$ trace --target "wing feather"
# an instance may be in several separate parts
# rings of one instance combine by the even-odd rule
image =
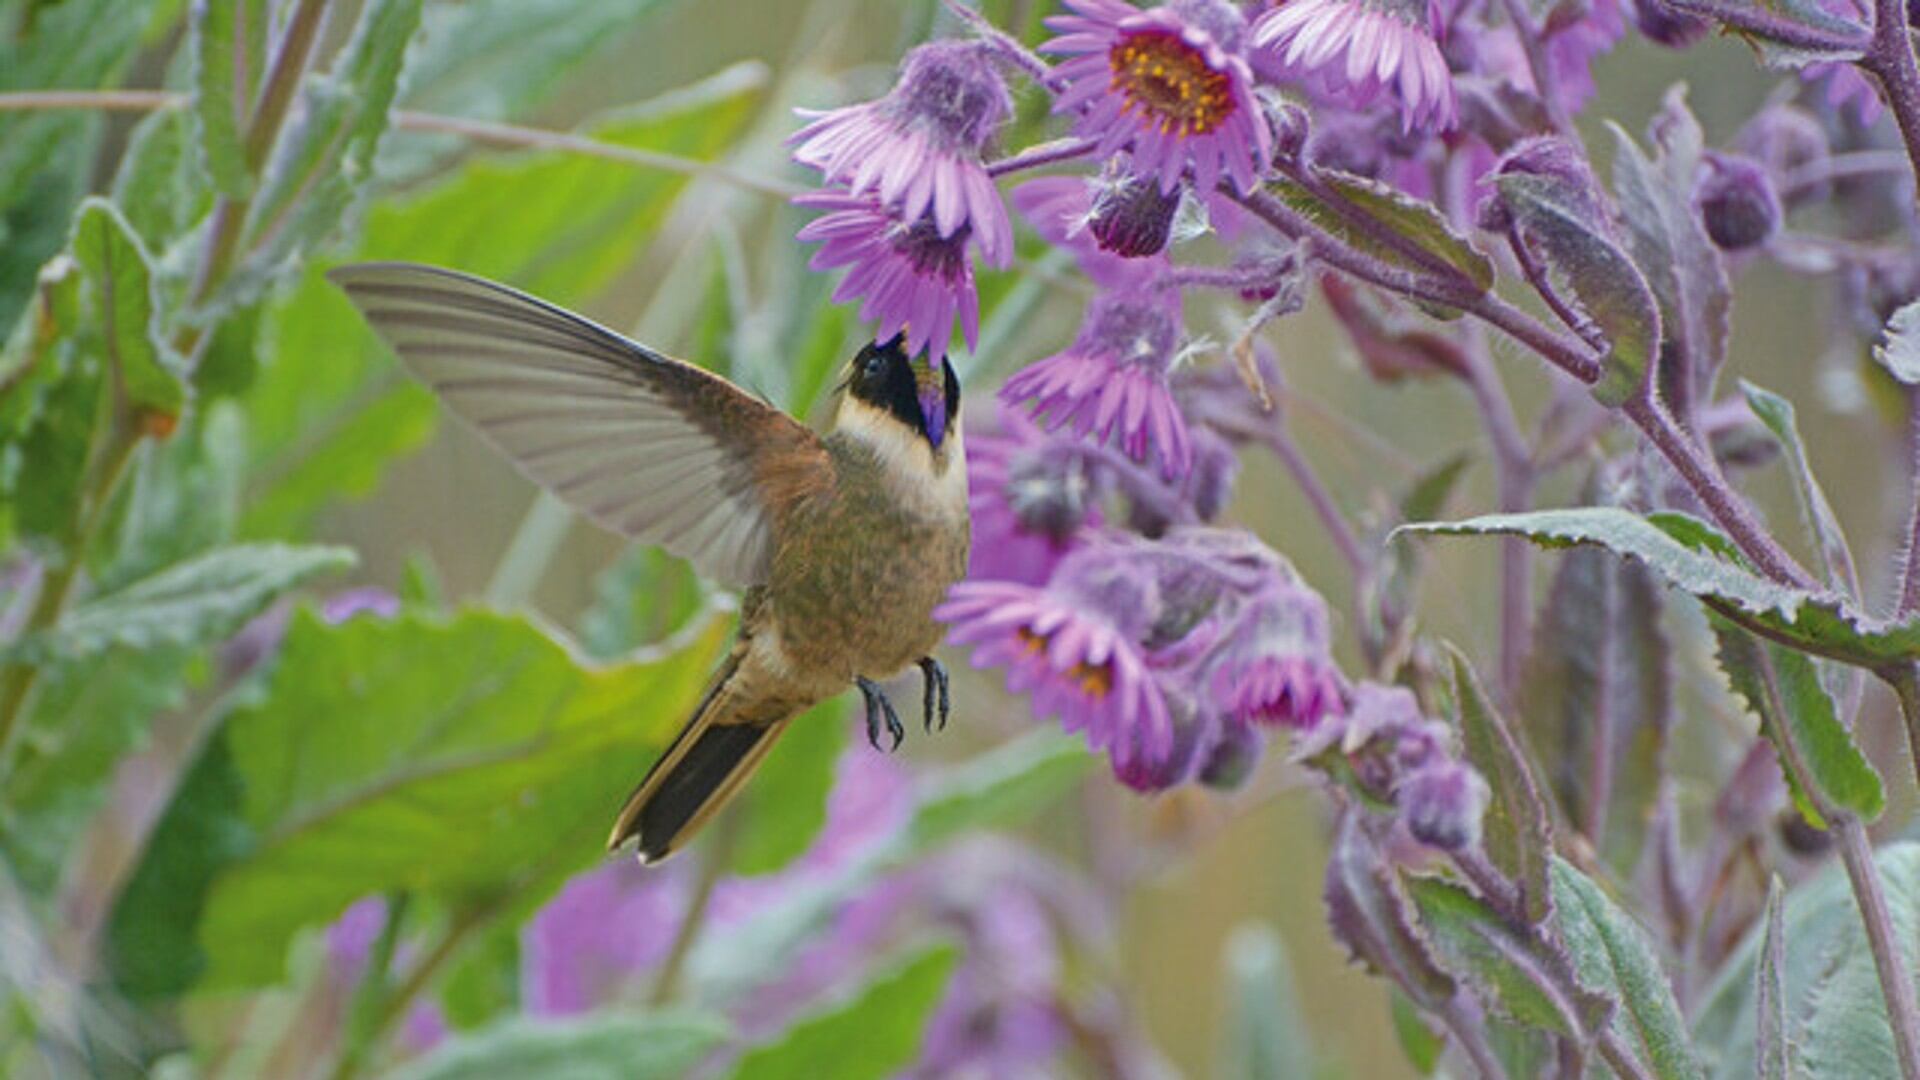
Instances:
[[[819,439],[799,423],[713,374],[654,352],[597,324],[511,288],[458,272],[415,264],[373,263],[339,268],[329,273],[412,371],[525,474],[601,525],[687,558],[706,576],[740,588],[765,580],[780,509],[764,497],[771,489],[786,499],[830,484],[831,468]]]

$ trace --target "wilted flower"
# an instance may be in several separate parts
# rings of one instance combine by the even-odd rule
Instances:
[[[1099,141],[1097,153],[1104,156],[1130,148],[1135,168],[1144,176],[1156,177],[1160,190],[1172,193],[1189,167],[1199,188],[1210,190],[1224,173],[1244,193],[1254,189],[1270,155],[1271,137],[1253,95],[1253,74],[1240,51],[1245,20],[1228,0],[1179,0],[1143,11],[1119,0],[1064,0],[1076,14],[1049,17],[1046,25],[1058,32],[1041,50],[1071,56],[1055,69],[1064,83],[1053,108],[1077,115],[1076,132]]]
[[[854,197],[841,192],[824,192],[796,197],[795,204],[829,212],[800,229],[798,239],[823,245],[808,264],[817,271],[846,266],[850,270],[833,295],[837,303],[864,296],[861,318],[878,324],[873,337],[883,341],[904,332],[910,356],[928,348],[930,357],[944,356],[957,317],[970,349],[977,344],[979,309],[972,268],[965,251],[970,229],[964,226],[944,237],[930,218],[904,219],[883,209],[872,197]]]
[[[1343,684],[1331,658],[1326,603],[1316,593],[1291,579],[1258,596],[1243,612],[1207,673],[1208,687],[1219,707],[1238,723],[1284,727],[1297,731],[1313,729],[1327,714],[1342,710]]]
[[[1254,47],[1265,50],[1279,72],[1312,80],[1319,88],[1356,109],[1366,109],[1384,91],[1399,98],[1402,130],[1441,130],[1454,125],[1456,100],[1450,72],[1438,44],[1438,14],[1427,0],[1288,0],[1262,14],[1251,29]]]
[[[843,185],[851,196],[870,195],[905,222],[931,218],[938,238],[951,239],[969,229],[985,258],[994,265],[1007,266],[1012,256],[1011,226],[996,189],[981,160],[982,151],[1011,113],[1011,100],[986,48],[978,43],[938,42],[918,47],[906,55],[896,87],[879,100],[826,112],[791,137],[795,160],[820,169],[829,183]]]
[[[1715,244],[1724,250],[1735,251],[1752,247],[1765,241],[1779,225],[1782,211],[1769,176],[1759,163],[1739,155],[1709,153],[1694,196],[1706,231]]]
[[[1447,850],[1457,850],[1477,843],[1489,792],[1484,780],[1454,753],[1452,729],[1423,715],[1413,694],[1404,688],[1364,682],[1350,692],[1345,714],[1296,742],[1294,757],[1338,776],[1344,774],[1359,791],[1377,805],[1390,805],[1417,840]]]
[[[1127,455],[1142,462],[1156,455],[1167,478],[1185,477],[1191,465],[1191,445],[1185,423],[1167,382],[1181,335],[1176,297],[1105,294],[1093,300],[1076,341],[1067,349],[1024,369],[1008,380],[1000,395],[1009,402],[1030,401],[1051,428],[1071,423],[1077,434],[1104,441],[1114,436]]]
[[[1091,230],[1094,202],[1110,182],[1104,178],[1092,179],[1075,176],[1049,176],[1030,180],[1014,188],[1010,200],[1043,239],[1074,254],[1083,273],[1097,286],[1113,291],[1148,287],[1171,266],[1164,255],[1131,258],[1114,254],[1101,245]]]
[[[1135,176],[1127,176],[1102,186],[1094,198],[1088,229],[1100,248],[1125,258],[1136,258],[1158,254],[1166,248],[1181,201],[1181,190],[1164,191],[1152,181]]]

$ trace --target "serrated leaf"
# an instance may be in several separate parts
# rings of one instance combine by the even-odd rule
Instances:
[[[661,663],[588,668],[524,618],[470,611],[445,619],[413,615],[327,624],[310,612],[298,611],[263,693],[224,718],[161,821],[150,848],[115,906],[111,934],[119,979],[131,994],[176,993],[197,981],[208,987],[255,987],[279,978],[294,933],[330,921],[361,896],[404,889],[463,909],[488,892],[511,895],[516,910],[536,904],[570,872],[600,859],[609,816],[694,703],[719,644],[718,631]]]
[[[100,320],[99,330],[107,359],[129,403],[170,417],[178,414],[185,403],[185,384],[180,363],[163,340],[149,257],[131,227],[112,204],[101,198],[85,199],[75,221],[70,248],[91,290],[91,308]]]
[[[1459,886],[1436,878],[1407,877],[1406,889],[1419,913],[1421,922],[1447,969],[1471,980],[1490,1006],[1514,1021],[1586,1043],[1608,1018],[1611,1003],[1577,986],[1561,986],[1552,976],[1546,961],[1534,953],[1531,944],[1514,933],[1488,905]]]
[[[1705,522],[1678,512],[1661,512],[1644,517],[1612,507],[1580,507],[1513,514],[1491,514],[1457,522],[1429,522],[1403,526],[1395,534],[1480,535],[1522,535],[1550,549],[1590,543],[1643,563],[1667,583],[1702,600],[1709,608],[1741,624],[1792,642],[1810,653],[1871,668],[1920,659],[1920,619],[1891,623],[1851,611],[1835,596],[1815,594],[1761,578],[1746,567],[1729,540]]]
[[[201,157],[216,188],[225,195],[242,199],[250,193],[253,180],[246,158],[244,139],[250,105],[256,100],[266,63],[268,31],[272,16],[269,0],[198,0],[193,6],[188,29],[192,45],[192,111],[197,121]]]
[[[1908,386],[1920,385],[1920,298],[1896,309],[1886,324],[1883,341],[1874,347],[1874,357],[1895,379]]]
[[[1797,804],[1809,823],[1824,829],[1826,816],[1835,811],[1851,811],[1870,821],[1878,816],[1886,804],[1881,778],[1840,719],[1813,660],[1801,653],[1761,639],[1717,615],[1709,617],[1719,644],[1717,658],[1732,686],[1761,721],[1762,732],[1772,741]]]
[[[1698,381],[1686,391],[1703,401],[1726,357],[1731,328],[1731,288],[1721,256],[1706,234],[1694,206],[1693,191],[1703,149],[1703,134],[1686,103],[1683,83],[1668,90],[1654,125],[1657,157],[1649,159],[1626,131],[1609,121],[1616,147],[1613,169],[1614,186],[1627,236],[1628,248],[1660,306],[1664,353],[1680,363],[1662,363],[1661,373],[1691,371]]]
[[[1575,965],[1576,976],[1586,988],[1620,1003],[1613,1020],[1614,1029],[1656,1077],[1667,1080],[1705,1076],[1693,1053],[1680,1009],[1673,995],[1670,981],[1643,930],[1593,882],[1570,864],[1556,857],[1551,866],[1558,929]]]
[[[1389,866],[1375,841],[1367,832],[1359,810],[1350,808],[1343,814],[1336,831],[1323,883],[1323,899],[1332,933],[1353,958],[1374,973],[1390,979],[1424,1007],[1437,1010],[1451,1001],[1457,989],[1455,980],[1437,960],[1427,939],[1416,929],[1411,906],[1398,875]]]
[[[638,1014],[612,1013],[564,1019],[512,1018],[480,1032],[459,1036],[438,1049],[387,1074],[394,1080],[481,1080],[503,1076],[564,1077],[568,1080],[666,1080],[687,1076],[731,1034],[732,1026],[722,1015],[690,1010],[674,1010]]]
[[[1250,1078],[1311,1077],[1316,1072],[1316,1057],[1295,986],[1294,975],[1282,937],[1265,923],[1246,923],[1233,930],[1223,951],[1227,970],[1227,995],[1231,1010],[1222,1058],[1227,1064],[1222,1075]]]
[[[1777,874],[1770,876],[1759,955],[1755,973],[1754,996],[1756,1012],[1756,1038],[1755,1057],[1759,1066],[1757,1074],[1762,1080],[1792,1080],[1793,1051],[1788,1038],[1789,1021],[1785,1011],[1786,992],[1783,980],[1784,958],[1784,930],[1782,920],[1784,888]]]
[[[958,948],[944,944],[921,950],[875,978],[854,997],[796,1023],[773,1041],[749,1050],[730,1074],[732,1080],[786,1080],[831,1075],[838,1080],[880,1080],[903,1070],[914,1062],[927,1020],[941,998],[959,960]]]
[[[1489,858],[1519,884],[1526,917],[1537,924],[1549,915],[1553,895],[1547,873],[1552,851],[1552,835],[1548,811],[1522,745],[1481,684],[1468,659],[1455,647],[1448,643],[1460,727],[1468,759],[1489,781],[1494,795],[1485,820],[1485,844]]]
[[[1619,406],[1643,386],[1650,374],[1661,331],[1659,309],[1644,277],[1604,229],[1560,189],[1567,181],[1541,175],[1507,172],[1496,179],[1502,197],[1523,240],[1542,257],[1557,280],[1564,283],[1583,312],[1603,332],[1608,345],[1599,382],[1591,388],[1596,398],[1609,406]]]
[[[247,253],[217,293],[209,309],[217,314],[256,299],[271,280],[332,236],[373,180],[375,155],[389,124],[393,103],[399,91],[407,48],[419,23],[422,0],[370,0],[362,8],[353,33],[327,74],[307,76],[293,120],[268,158],[244,226]]]
[[[162,570],[114,592],[97,596],[67,610],[48,631],[29,637],[19,646],[35,657],[78,660],[117,646],[139,649],[211,643],[225,637],[284,592],[317,575],[351,567],[356,560],[350,548],[264,543],[236,545],[215,549]]]
[[[1521,686],[1519,714],[1527,718],[1528,739],[1568,821],[1588,836],[1618,873],[1630,877],[1638,863],[1654,807],[1672,718],[1673,676],[1669,644],[1661,628],[1661,592],[1647,568],[1590,546],[1566,552],[1556,570]]]
[[[156,253],[155,271],[163,280],[167,274],[165,255],[169,246],[186,233],[205,213],[212,199],[212,189],[195,155],[192,117],[181,109],[163,109],[152,113],[135,126],[114,176],[111,197],[150,252]]]
[[[1790,30],[1810,30],[1816,34],[1843,41],[1851,39],[1860,42],[1857,47],[1820,48],[1809,45],[1805,36],[1783,39],[1748,30],[1733,30],[1754,47],[1768,68],[1791,70],[1822,62],[1852,62],[1863,57],[1870,36],[1868,30],[1833,13],[1815,0],[1755,0],[1757,5]]]
[[[1333,198],[1324,198],[1300,183],[1283,177],[1269,181],[1268,188],[1288,206],[1351,245],[1389,263],[1416,272],[1432,273],[1436,265],[1448,269],[1482,293],[1490,289],[1496,275],[1492,261],[1454,228],[1430,203],[1415,199],[1381,181],[1329,169],[1316,169],[1313,177],[1331,191]],[[1379,238],[1377,228],[1384,228],[1423,254],[1423,259]],[[1459,313],[1450,310],[1429,312],[1449,318]]]
[[[1859,590],[1851,550],[1832,507],[1813,472],[1796,423],[1794,406],[1787,399],[1743,379],[1740,386],[1748,405],[1780,445],[1793,478],[1804,525],[1821,553],[1825,582],[1829,588],[1859,599]]]
[[[1783,1020],[1791,1076],[1837,1080],[1842,1077],[1897,1076],[1899,1072],[1891,1029],[1855,897],[1842,866],[1836,859],[1788,893],[1781,908],[1775,968],[1782,996],[1776,1015]],[[1692,1039],[1703,1053],[1716,1049],[1718,1058],[1710,1063],[1714,1080],[1743,1080],[1762,1074],[1763,1062],[1759,1056],[1758,983],[1766,946],[1766,920],[1756,920],[1749,933],[1714,974],[1697,1007]],[[1913,973],[1920,958],[1920,845],[1898,841],[1874,853],[1893,933],[1907,972]]]

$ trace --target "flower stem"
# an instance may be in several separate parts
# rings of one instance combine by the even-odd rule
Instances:
[[[1530,509],[1536,477],[1531,463],[1532,451],[1520,429],[1511,400],[1488,355],[1484,334],[1475,326],[1470,348],[1465,350],[1465,380],[1481,416],[1495,464],[1497,496],[1502,512],[1520,512]],[[1518,689],[1529,639],[1531,543],[1523,538],[1504,538],[1500,545],[1500,687],[1503,699],[1511,704]]]
[[[1097,144],[1094,140],[1075,138],[1061,138],[1030,146],[1016,153],[985,164],[985,170],[989,175],[997,177],[1015,172],[1079,158],[1090,152]]]
[[[1717,22],[1728,28],[1794,48],[1814,52],[1855,52],[1867,47],[1868,42],[1862,37],[1832,33],[1774,15],[1764,7],[1735,0],[1666,0],[1675,10]]]
[[[1524,0],[1503,0],[1505,13],[1521,45],[1538,98],[1546,109],[1550,122],[1557,133],[1577,143],[1578,137],[1566,112],[1559,92],[1556,72],[1546,55],[1539,28]]]
[[[1369,574],[1369,562],[1351,525],[1326,487],[1282,423],[1276,423],[1268,426],[1261,436],[1265,444],[1283,464],[1305,496],[1335,547],[1354,575],[1357,586],[1364,583]]]
[[[342,1046],[331,1076],[341,1080],[359,1073],[364,1066],[372,1046],[371,1038],[380,1014],[381,1007],[390,990],[389,977],[400,928],[410,906],[411,894],[403,891],[391,894],[386,898],[386,915],[382,928],[369,953],[364,971],[351,999],[342,1036]]]
[[[709,913],[715,888],[731,862],[741,825],[742,811],[737,807],[724,813],[713,829],[713,834],[706,842],[706,849],[687,908],[679,923],[668,954],[648,994],[648,1006],[657,1008],[671,1002],[677,993],[684,968]]]
[[[1912,509],[1905,541],[1904,562],[1900,592],[1896,602],[1894,616],[1896,620],[1903,620],[1920,610],[1920,391],[1910,395],[1910,453],[1912,457]]]
[[[977,11],[956,0],[944,0],[948,12],[971,28],[996,51],[1038,83],[1051,87],[1056,85],[1056,77],[1051,66],[1042,58]]]
[[[1906,0],[1874,0],[1874,25],[1870,44],[1859,64],[1880,82],[1886,101],[1900,131],[1918,184],[1920,180],[1920,73],[1917,69],[1910,34]]]
[[[1920,1008],[1916,1004],[1913,982],[1899,948],[1865,827],[1854,815],[1842,815],[1834,822],[1840,853],[1861,912],[1869,948],[1872,953],[1890,1019],[1903,1080],[1920,1080]]]

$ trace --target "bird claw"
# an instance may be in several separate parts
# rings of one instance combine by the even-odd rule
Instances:
[[[933,732],[937,698],[937,711],[940,730],[944,731],[948,722],[950,710],[950,693],[948,673],[942,664],[932,657],[923,657],[917,662],[923,674],[924,694],[924,729],[929,733]]]
[[[880,750],[879,736],[883,720],[887,732],[893,739],[888,752],[896,751],[904,738],[905,730],[893,706],[877,684],[863,677],[856,677],[856,684],[865,698],[867,734],[871,745],[876,751]]]

